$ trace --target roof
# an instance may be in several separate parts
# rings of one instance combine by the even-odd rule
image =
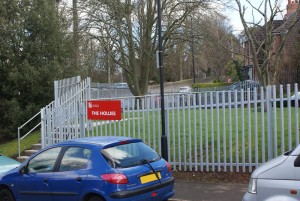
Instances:
[[[273,23],[273,29],[275,30],[279,27],[284,23],[284,20],[274,20]]]
[[[129,141],[141,141],[141,140],[133,138],[128,137],[112,136],[103,136],[99,137],[78,138],[66,141],[59,143],[60,144],[93,144],[102,147],[109,145],[119,144],[120,142]]]
[[[265,30],[265,25],[261,26],[255,35],[255,37],[258,41],[262,41],[265,37],[265,33],[266,35],[264,28]],[[277,29],[284,24],[284,20],[274,20],[273,22],[273,26],[272,30],[276,30]]]
[[[298,13],[294,13],[290,15],[288,19],[283,22],[285,23],[283,23],[272,32],[277,33],[284,33],[297,21],[299,22],[300,16],[300,12],[296,12]],[[296,25],[299,24],[299,23],[296,23]]]
[[[295,43],[296,45],[299,40],[300,34],[299,32],[300,28],[300,11],[297,12],[292,14],[291,14],[287,20],[279,27],[274,31],[275,34],[280,35],[287,33],[288,29],[289,30],[289,34],[286,39],[284,47],[289,51],[293,51],[294,47],[295,49]]]

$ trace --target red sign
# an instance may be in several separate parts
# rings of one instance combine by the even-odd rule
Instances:
[[[111,101],[103,100],[89,100],[91,101],[87,101],[87,105],[88,117],[89,120],[121,120],[121,100],[109,100]]]

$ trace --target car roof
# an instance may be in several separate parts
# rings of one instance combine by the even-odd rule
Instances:
[[[95,145],[99,147],[108,147],[113,146],[124,143],[125,142],[141,142],[141,140],[139,139],[132,138],[128,137],[110,136],[101,136],[99,137],[94,137],[78,138],[66,141],[60,143],[58,144],[67,145],[81,144],[90,145]]]

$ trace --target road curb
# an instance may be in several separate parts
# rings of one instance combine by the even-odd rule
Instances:
[[[188,200],[176,199],[168,199],[168,201],[190,201],[192,200]]]

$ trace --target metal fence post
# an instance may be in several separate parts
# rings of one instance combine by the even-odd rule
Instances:
[[[59,85],[58,81],[54,81],[54,95],[55,107],[58,107],[59,103]]]
[[[85,133],[84,118],[84,105],[86,104],[82,103],[79,103],[80,111],[79,117],[80,127],[80,138],[81,138],[85,137]]]
[[[44,148],[45,146],[46,132],[45,128],[47,127],[45,127],[46,123],[45,120],[46,122],[45,117],[45,108],[42,108],[41,111],[41,147]]]
[[[170,143],[169,128],[169,114],[168,110],[169,112],[168,106],[169,108],[168,102],[168,98],[170,97],[166,96],[165,103],[166,107],[164,111],[165,112],[166,122],[165,120],[166,129],[165,127],[166,131],[166,135],[169,140],[167,142],[167,147],[168,149],[167,148],[168,155],[167,153],[168,157],[168,161],[170,161],[170,153],[169,155],[170,149]]]
[[[294,91],[295,97],[294,101],[295,111],[295,122],[299,122],[299,105],[298,90],[298,85],[296,82],[294,85]],[[295,131],[296,135],[296,145],[300,144],[299,143],[299,124],[296,123]]]
[[[86,85],[87,97],[86,95],[87,100],[91,99],[91,93],[90,95],[91,89],[91,81],[90,77],[87,77],[87,87]]]
[[[273,157],[273,145],[272,128],[272,116],[273,118],[272,109],[271,92],[271,86],[267,86],[266,90],[267,90],[266,96],[266,100],[267,116],[267,133],[268,151],[268,160],[272,159]]]
[[[20,135],[20,127],[18,127],[18,155],[20,158],[20,151],[21,153],[20,148],[21,150],[20,145],[20,140],[21,142]]]

